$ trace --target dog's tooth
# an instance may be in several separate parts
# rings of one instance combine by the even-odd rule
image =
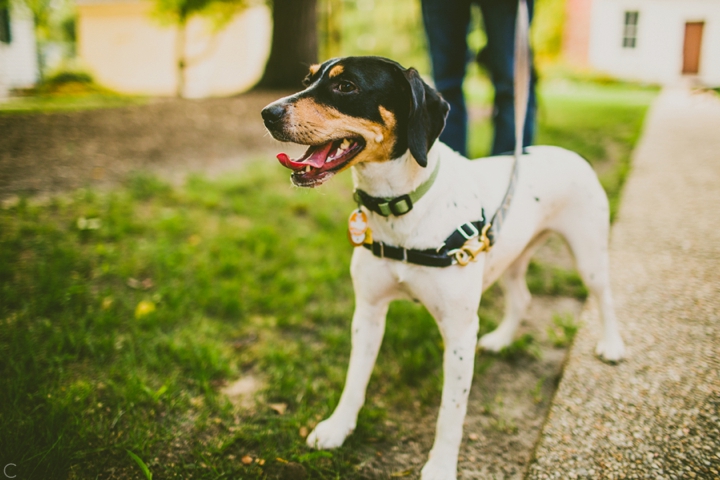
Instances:
[[[306,165],[305,172],[308,173],[311,171],[311,167],[309,164],[307,167]]]
[[[342,154],[344,150],[342,148],[338,148],[335,153],[335,156],[343,155]]]
[[[346,138],[345,138],[342,143],[340,148],[345,149],[347,149],[348,148],[350,144],[350,140]]]

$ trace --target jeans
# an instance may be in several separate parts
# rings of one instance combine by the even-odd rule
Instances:
[[[467,36],[470,24],[472,2],[478,4],[481,9],[488,41],[486,46],[477,56],[478,61],[488,69],[495,91],[493,114],[494,136],[491,155],[514,151],[515,138],[514,127],[514,46],[517,0],[422,0],[422,14],[428,39],[434,79],[436,88],[449,103],[451,107],[444,130],[439,139],[463,155],[467,156],[467,129],[468,117],[462,87],[467,64],[472,58],[467,45]],[[534,137],[537,105],[535,90],[537,78],[533,67],[526,117],[524,125],[523,146],[531,145]],[[534,0],[528,0],[529,15],[532,19]]]

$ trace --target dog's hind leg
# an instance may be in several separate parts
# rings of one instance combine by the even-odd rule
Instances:
[[[536,249],[547,237],[547,233],[540,233],[502,275],[502,282],[505,299],[505,312],[503,320],[495,330],[481,337],[479,343],[480,347],[488,351],[497,352],[510,345],[522,317],[526,311],[531,299],[531,295],[528,289],[525,277],[530,260]]]
[[[620,335],[610,285],[608,243],[609,226],[606,214],[594,219],[588,208],[585,212],[572,216],[568,216],[560,222],[556,230],[564,236],[574,256],[577,269],[583,281],[598,302],[603,326],[602,337],[596,346],[596,354],[601,358],[610,362],[617,362],[625,356],[625,349],[623,341]]]

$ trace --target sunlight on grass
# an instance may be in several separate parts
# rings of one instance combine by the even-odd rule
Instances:
[[[109,94],[94,93],[94,94],[71,95],[53,96],[55,95],[10,98],[0,102],[0,115],[9,114],[20,114],[46,112],[71,111],[121,107],[135,105],[141,105],[147,103],[147,98]]]

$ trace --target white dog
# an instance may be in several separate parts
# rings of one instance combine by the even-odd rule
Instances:
[[[351,168],[358,202],[363,204],[362,212],[355,212],[350,231],[356,246],[350,267],[357,301],[352,322],[352,349],[345,387],[336,410],[311,433],[306,442],[313,448],[328,449],[338,447],[354,429],[383,335],[388,304],[395,299],[418,299],[436,319],[444,341],[444,381],[435,441],[422,472],[422,479],[454,479],[477,344],[478,322],[477,311],[482,292],[501,277],[505,287],[506,311],[500,327],[478,340],[482,348],[496,352],[509,345],[531,297],[524,278],[532,254],[547,232],[556,231],[565,238],[574,255],[582,279],[598,301],[605,329],[595,352],[607,361],[620,361],[625,351],[618,329],[609,284],[608,247],[609,211],[607,198],[591,167],[579,155],[557,147],[532,147],[521,157],[511,207],[491,250],[485,234],[488,223],[482,212],[491,214],[499,208],[510,180],[513,160],[509,155],[469,161],[438,141],[448,109],[447,103],[419,77],[416,71],[379,57],[348,57],[313,66],[305,82],[307,89],[272,103],[263,110],[264,123],[275,139],[309,145],[307,153],[297,161],[278,154],[282,164],[293,170],[292,179],[297,186],[315,187],[342,170]]]

